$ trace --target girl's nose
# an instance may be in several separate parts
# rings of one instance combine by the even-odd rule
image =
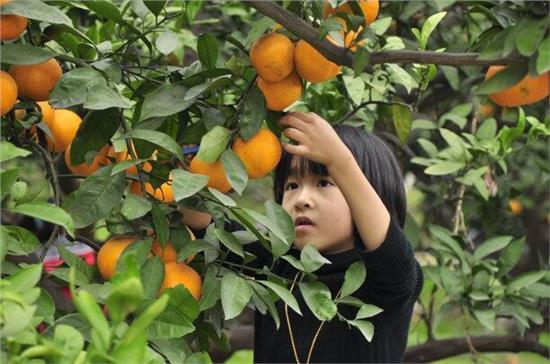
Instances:
[[[297,197],[295,203],[295,208],[299,210],[305,209],[307,208],[311,208],[312,204],[312,200],[310,191],[306,188],[302,188]]]

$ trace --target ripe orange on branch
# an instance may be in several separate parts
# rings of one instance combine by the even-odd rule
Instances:
[[[121,236],[110,239],[102,245],[97,255],[97,266],[101,276],[105,279],[110,279],[114,275],[119,258],[128,245],[134,242],[137,238],[133,236]]]
[[[164,265],[165,270],[164,279],[159,291],[160,295],[165,289],[174,287],[181,284],[182,285],[189,290],[193,297],[198,301],[201,297],[202,285],[202,280],[199,274],[195,270],[184,263],[169,262]]]
[[[270,82],[260,77],[258,77],[257,83],[266,100],[267,109],[274,111],[281,111],[288,107],[301,97],[303,85],[301,79],[296,72],[291,72],[289,76],[278,82]]]
[[[283,35],[275,32],[260,37],[252,46],[250,50],[250,60],[259,76],[268,81],[273,82],[280,81],[289,75],[294,68],[294,45],[290,39]]]
[[[26,28],[28,24],[28,19],[22,16],[10,14],[5,15],[0,15],[0,40],[2,41],[13,40],[19,38]]]
[[[45,117],[44,120],[51,132],[53,139],[48,136],[46,137],[48,144],[49,151],[60,152],[65,151],[75,137],[82,120],[77,114],[70,110],[64,109],[55,109],[53,119],[49,122]]]
[[[161,257],[162,261],[166,263],[171,262],[176,262],[178,253],[175,248],[171,242],[167,242],[163,249],[160,243],[157,239],[155,239],[152,246],[151,252],[156,256]],[[184,262],[189,263],[194,259],[194,255],[188,257]],[[188,227],[187,229],[189,232],[192,241],[196,239],[194,235]]]
[[[529,105],[545,99],[549,94],[549,77],[548,73],[534,77],[526,75],[523,79],[513,86],[504,90],[490,94],[489,97],[493,102],[501,106],[516,107],[516,106]],[[485,79],[489,79],[499,72],[505,69],[505,66],[491,66],[487,71]]]
[[[9,72],[17,84],[20,97],[26,97],[36,101],[44,101],[49,99],[49,94],[62,75],[62,70],[58,62],[53,58],[45,62],[37,64],[27,65],[14,65],[10,67]]]
[[[13,107],[17,101],[18,92],[16,83],[14,79],[6,72],[0,70],[0,116],[3,116],[9,112]]]
[[[167,203],[173,202],[174,198],[171,184],[167,182],[162,184],[159,188],[154,188],[151,183],[147,182],[144,185],[146,193],[154,198],[159,201]],[[130,185],[130,192],[134,194],[143,196],[141,186],[139,181],[133,181]]]
[[[281,157],[282,149],[281,143],[275,134],[266,128],[261,128],[256,134],[246,141],[238,137],[232,147],[234,151],[246,167],[247,173],[250,178],[260,178],[265,176],[271,172],[277,165]]]
[[[221,160],[211,163],[200,160],[196,157],[194,157],[191,162],[189,168],[189,172],[197,174],[205,175],[209,178],[207,186],[218,190],[223,193],[228,193],[231,189],[231,185],[227,179],[224,171],[223,164]]]
[[[111,150],[111,146],[106,146],[101,149],[96,155],[93,160],[91,164],[84,162],[78,165],[74,165],[70,159],[71,144],[67,148],[64,153],[64,157],[66,166],[72,173],[77,175],[88,176],[92,174],[96,171],[101,167],[106,165],[110,163],[110,161],[107,157]]]
[[[303,79],[313,83],[323,82],[331,79],[337,76],[340,72],[341,66],[329,60],[312,46],[304,40],[299,40],[295,49],[295,64],[297,72]],[[336,42],[328,35],[327,39],[334,43]]]

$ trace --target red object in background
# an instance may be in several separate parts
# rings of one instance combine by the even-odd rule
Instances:
[[[48,326],[45,322],[41,322],[37,327],[36,325],[36,330],[40,333],[41,333],[46,330],[46,329]]]

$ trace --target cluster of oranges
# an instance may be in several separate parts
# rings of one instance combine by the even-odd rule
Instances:
[[[163,248],[157,239],[155,239],[152,246],[150,256],[159,256],[164,264],[164,279],[159,290],[159,294],[168,288],[181,284],[189,290],[193,297],[197,300],[201,298],[202,281],[199,274],[192,268],[188,264],[193,260],[193,256],[186,259],[185,262],[177,262],[177,253],[175,247],[168,241]],[[110,239],[103,244],[98,253],[97,258],[97,265],[100,275],[107,280],[112,278],[115,273],[118,262],[120,257],[126,248],[139,238],[135,236],[119,236]],[[192,240],[196,240],[194,234],[188,229]]]
[[[258,75],[257,85],[264,94],[268,109],[274,111],[282,111],[300,98],[302,94],[303,80],[313,83],[320,83],[336,77],[341,71],[341,66],[329,60],[312,46],[304,40],[300,40],[295,44],[285,35],[276,32],[272,32],[259,38],[252,46],[250,50],[250,60]],[[379,0],[362,0],[358,2],[364,17],[366,26],[371,24],[378,15],[379,7]],[[353,14],[352,9],[348,3],[333,9],[327,1],[323,4],[323,15],[325,19],[335,13],[344,13]],[[356,46],[351,46],[358,35],[352,31],[342,33],[345,45],[354,51]],[[346,24],[343,19],[337,18],[345,30]],[[332,37],[326,36],[329,41],[337,43]]]

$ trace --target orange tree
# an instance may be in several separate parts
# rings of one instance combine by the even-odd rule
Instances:
[[[46,3],[38,0],[11,0],[0,4],[2,139],[0,143],[2,214],[0,257],[2,264],[0,327],[2,361],[23,362],[38,358],[53,362],[158,362],[207,361],[210,342],[227,349],[226,325],[248,305],[280,321],[273,303],[280,298],[294,310],[310,309],[322,320],[343,319],[370,339],[376,334],[367,319],[378,311],[350,296],[365,280],[365,267],[354,264],[346,275],[344,294],[326,300],[327,287],[305,284],[307,308],[299,308],[284,279],[247,263],[254,259],[243,246],[252,239],[259,240],[275,259],[285,259],[294,237],[293,221],[281,207],[268,201],[261,212],[235,202],[250,180],[267,175],[279,161],[281,131],[275,123],[283,110],[314,111],[334,123],[349,123],[377,133],[395,148],[406,177],[409,200],[408,235],[424,268],[425,284],[413,322],[406,360],[433,360],[468,352],[475,356],[484,351],[530,351],[548,356],[549,350],[537,335],[547,326],[550,276],[546,258],[520,266],[524,252],[548,254],[544,236],[528,234],[535,220],[548,227],[548,166],[544,148],[548,135],[548,73],[549,69],[548,2],[430,2],[326,1],[215,3],[195,1],[87,1]],[[312,280],[325,259],[310,246],[292,263]],[[205,211],[214,217],[203,238],[194,240],[184,215]],[[69,249],[82,241],[99,251],[98,266],[88,264]],[[69,306],[52,299],[51,286],[70,286]],[[360,306],[365,314],[354,319],[337,315],[338,307],[348,304]],[[236,235],[223,230],[227,220],[240,221],[248,233]],[[454,336],[442,331],[449,316],[461,321]],[[61,265],[53,267],[44,259],[57,246]],[[101,228],[113,237],[99,241],[90,232]],[[190,145],[201,146],[192,161],[183,154]],[[246,263],[236,264],[226,259],[229,252],[243,257]],[[168,249],[176,261],[165,260]],[[53,227],[44,233],[42,224]]]

